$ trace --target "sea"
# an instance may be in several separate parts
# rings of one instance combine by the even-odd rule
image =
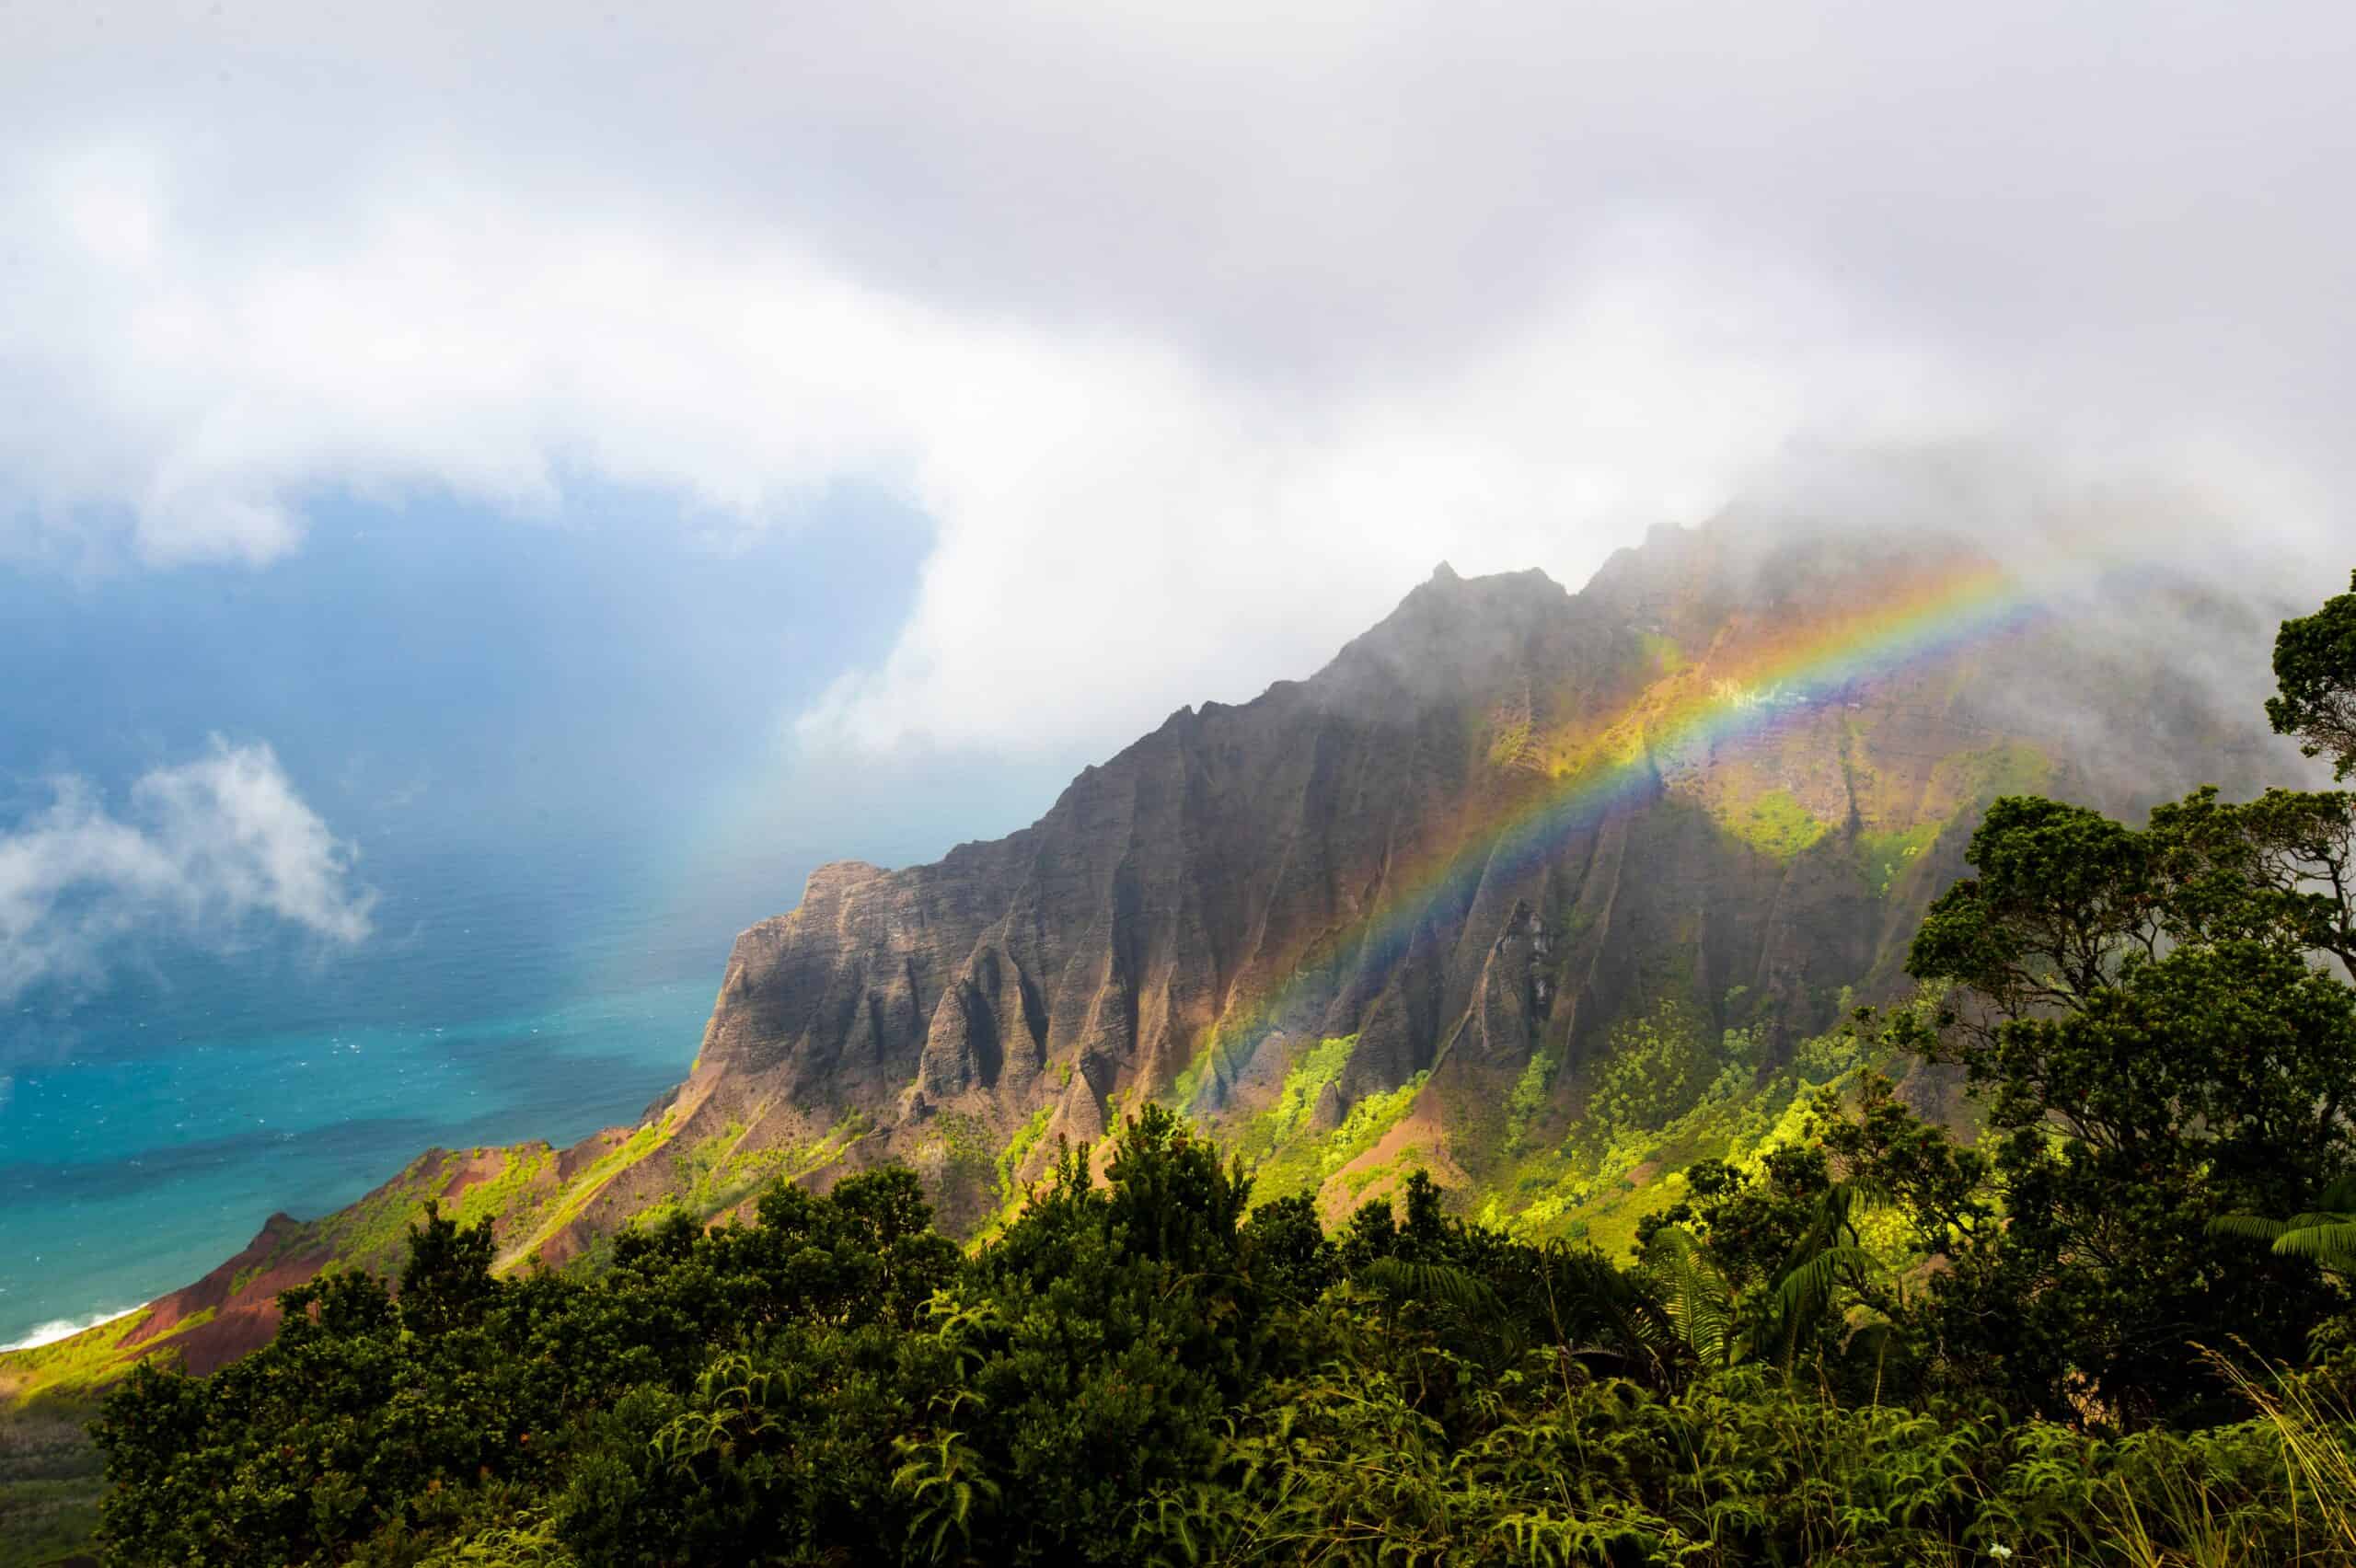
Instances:
[[[699,917],[647,902],[647,870],[609,850],[539,844],[486,852],[372,856],[376,932],[352,953],[275,940],[225,956],[185,943],[150,941],[137,966],[96,996],[19,1006],[0,1034],[0,1345],[52,1338],[193,1280],[242,1247],[274,1211],[312,1217],[354,1199],[426,1148],[546,1138],[561,1145],[606,1124],[629,1122],[691,1063],[734,917]]]
[[[426,1148],[572,1139],[630,1121],[689,1068],[735,933],[795,904],[809,869],[838,855],[901,864],[1035,816],[1045,779],[935,766],[816,770],[793,756],[791,717],[843,673],[883,658],[911,602],[928,529],[887,498],[853,492],[818,498],[807,514],[753,535],[700,535],[658,497],[573,494],[559,520],[519,521],[451,504],[312,498],[304,548],[269,565],[0,559],[0,840],[35,819],[69,777],[123,815],[133,780],[223,744],[269,744],[295,790],[356,855],[351,880],[374,896],[369,936],[350,946],[261,923],[210,931],[150,921],[106,948],[98,969],[0,995],[0,1346],[52,1337],[191,1282],[243,1247],[274,1212],[313,1217],[358,1198]]]

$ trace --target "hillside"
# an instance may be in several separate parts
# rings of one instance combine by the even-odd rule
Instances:
[[[60,1347],[0,1359],[0,1394],[78,1390],[165,1345],[205,1371],[269,1337],[276,1293],[334,1261],[388,1270],[424,1200],[496,1225],[502,1265],[592,1258],[622,1228],[672,1209],[717,1218],[778,1174],[825,1188],[846,1173],[896,1160],[918,1170],[951,1232],[972,1238],[1002,1224],[1063,1143],[1096,1142],[1149,1101],[1181,1108],[1247,1160],[1262,1197],[1312,1193],[1329,1219],[1427,1168],[1462,1209],[1529,1238],[1585,1235],[1616,1248],[1673,1190],[1651,1180],[1701,1156],[1754,1147],[1788,1124],[1808,1088],[1854,1064],[1834,1027],[1848,999],[1888,996],[1925,904],[1956,876],[1979,811],[2000,792],[2039,790],[2128,813],[2205,779],[2236,785],[2282,765],[2247,700],[2218,694],[2187,669],[2262,668],[2268,623],[2163,578],[2112,581],[2101,619],[1958,545],[1750,530],[1734,523],[1657,532],[1574,594],[1536,571],[1464,580],[1444,566],[1310,680],[1278,683],[1252,703],[1190,708],[1074,782],[1031,828],[898,871],[843,861],[813,872],[797,906],[738,938],[692,1070],[641,1119],[576,1145],[430,1152],[353,1207],[309,1223],[281,1216],[204,1281]]]

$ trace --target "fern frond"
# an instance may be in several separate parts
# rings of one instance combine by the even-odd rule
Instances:
[[[2271,1250],[2278,1255],[2307,1259],[2332,1269],[2356,1272],[2356,1223],[2343,1221],[2285,1230],[2273,1243]]]
[[[1366,1282],[1395,1302],[1439,1303],[1464,1314],[1503,1315],[1503,1309],[1493,1288],[1464,1269],[1449,1264],[1383,1258],[1369,1263],[1362,1273]]]
[[[1882,1265],[1868,1251],[1853,1245],[1825,1248],[1789,1271],[1778,1284],[1777,1301],[1779,1310],[1793,1315],[1806,1315],[1822,1309],[1845,1270],[1862,1274],[1878,1273]]]
[[[2284,1224],[2285,1230],[2295,1231],[2347,1224],[2356,1217],[2344,1211],[2325,1211],[2300,1214],[2292,1216]]]
[[[1731,1290],[1701,1251],[1698,1242],[1680,1227],[1669,1226],[1657,1232],[1646,1250],[1644,1264],[1663,1286],[1669,1314],[1687,1347],[1703,1361],[1723,1365],[1735,1359],[1732,1332],[1734,1310]]]
[[[2213,1216],[2203,1227],[2209,1235],[2271,1243],[2285,1234],[2290,1228],[2286,1221],[2257,1216],[2236,1214]]]

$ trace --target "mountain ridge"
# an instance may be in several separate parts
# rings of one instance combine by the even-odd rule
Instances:
[[[307,1225],[275,1218],[242,1254],[130,1323],[85,1335],[93,1369],[169,1345],[202,1370],[268,1337],[278,1284],[328,1261],[388,1268],[423,1201],[495,1224],[504,1266],[591,1259],[619,1228],[675,1208],[714,1222],[779,1175],[819,1184],[887,1159],[912,1164],[957,1232],[986,1236],[1061,1145],[1094,1142],[1148,1099],[1179,1104],[1244,1157],[1267,1196],[1303,1191],[1334,1214],[1427,1168],[1467,1206],[1535,1233],[1613,1237],[1673,1153],[1763,1136],[1841,1060],[1828,1034],[1847,997],[1895,994],[1903,941],[1930,895],[1956,875],[1976,812],[1998,792],[2045,790],[2125,810],[2269,755],[2255,726],[2131,659],[2104,676],[2103,702],[2177,714],[2163,778],[2109,777],[2099,733],[2059,693],[2097,653],[2073,617],[2055,614],[1860,672],[1801,701],[1752,676],[1791,665],[1778,650],[1840,645],[1846,627],[1993,569],[1968,542],[1802,535],[1767,538],[1725,525],[1655,531],[1572,593],[1537,571],[1464,579],[1444,563],[1307,680],[1278,681],[1247,704],[1191,704],[1072,781],[1034,824],[910,868],[837,860],[813,870],[795,906],[737,937],[693,1066],[641,1119],[573,1146],[429,1152],[355,1205]],[[2177,583],[2177,611],[2223,627],[2231,611]],[[1687,718],[1724,710],[1743,721],[1715,729]]]

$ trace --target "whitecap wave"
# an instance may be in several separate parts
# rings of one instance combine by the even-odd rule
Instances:
[[[0,1352],[28,1350],[52,1343],[128,1315],[138,1308],[106,1309],[81,1319],[59,1319],[38,1325],[21,1339],[0,1346]]]

